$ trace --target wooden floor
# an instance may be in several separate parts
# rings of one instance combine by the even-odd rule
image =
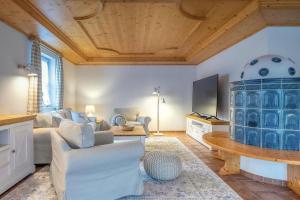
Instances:
[[[248,200],[299,200],[300,198],[293,192],[287,188],[258,182],[241,175],[231,175],[227,176],[219,176],[240,195],[243,199]],[[200,159],[211,169],[217,174],[219,170],[223,165],[224,161],[214,158],[212,153],[207,148],[188,136],[184,133],[180,132],[176,132],[172,133],[164,133],[165,136],[171,136],[176,137],[196,155]]]
[[[244,176],[240,175],[232,175],[228,176],[220,176],[223,180],[237,192],[243,199],[248,200],[300,200],[300,199],[297,195],[287,188],[257,182],[250,179]],[[169,136],[178,138],[182,143],[186,146],[200,159],[211,169],[218,175],[218,170],[222,167],[224,162],[218,159],[214,158],[212,153],[205,147],[190,137],[185,134],[181,132],[173,132],[171,133],[164,133],[164,136]],[[12,188],[4,194],[0,195],[0,199],[15,188],[18,184]],[[37,166],[37,170],[41,169],[42,166]]]

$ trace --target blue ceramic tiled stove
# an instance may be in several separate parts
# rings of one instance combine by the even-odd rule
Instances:
[[[241,73],[241,81],[232,82],[231,87],[231,138],[238,142],[263,148],[267,148],[283,150],[299,151],[300,147],[300,78],[297,76],[299,71],[292,60],[279,56],[268,55],[253,60],[245,66],[244,72]]]

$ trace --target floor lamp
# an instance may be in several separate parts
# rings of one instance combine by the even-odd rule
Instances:
[[[164,134],[160,132],[160,128],[159,124],[160,126],[159,122],[160,122],[159,118],[160,114],[159,116],[160,112],[160,99],[161,101],[160,92],[160,87],[156,87],[155,89],[154,87],[154,90],[152,94],[157,96],[157,132],[153,134],[156,136],[161,136]],[[162,103],[165,103],[165,99],[163,97],[162,99]]]

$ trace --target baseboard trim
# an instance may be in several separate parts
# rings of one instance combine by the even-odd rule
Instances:
[[[245,171],[241,169],[240,172],[243,176],[247,176],[246,177],[259,182],[275,185],[283,187],[287,187],[287,181],[275,179],[265,177],[253,174]]]

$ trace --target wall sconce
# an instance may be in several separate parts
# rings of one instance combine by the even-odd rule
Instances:
[[[37,75],[36,71],[35,71],[33,66],[29,64],[25,65],[20,64],[16,67],[19,67],[17,68],[25,71],[29,74],[26,75],[30,77],[34,76],[38,76]]]

